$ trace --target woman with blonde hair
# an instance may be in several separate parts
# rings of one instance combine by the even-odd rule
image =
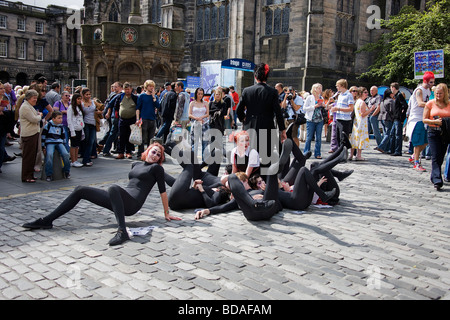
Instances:
[[[435,99],[428,101],[424,109],[423,118],[423,123],[428,125],[428,130],[427,135],[431,153],[432,167],[431,175],[430,179],[434,186],[438,191],[442,188],[443,184],[441,169],[449,143],[450,127],[450,108],[449,93],[447,85],[442,83],[435,88]]]
[[[322,159],[321,154],[321,147],[322,131],[324,123],[323,116],[323,111],[325,107],[324,100],[322,96],[322,85],[319,83],[312,85],[311,94],[306,100],[304,107],[305,117],[307,121],[306,123],[307,129],[305,147],[303,153],[309,152],[311,148],[311,143],[314,136],[315,136],[315,146],[314,155],[316,159]]]

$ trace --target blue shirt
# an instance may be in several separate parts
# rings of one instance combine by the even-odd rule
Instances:
[[[153,96],[145,93],[144,93],[138,96],[136,109],[141,111],[140,112],[140,117],[144,120],[154,120],[156,119],[155,108],[159,108],[159,101],[157,97],[156,96],[156,101],[153,101]]]

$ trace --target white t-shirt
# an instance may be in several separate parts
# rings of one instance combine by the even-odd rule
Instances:
[[[247,148],[244,154],[245,155],[249,158],[247,167],[259,167],[260,165],[260,161],[258,152],[255,149],[251,149]],[[235,156],[237,152],[237,147],[234,147],[231,153],[231,160],[232,164],[236,164],[235,161]],[[240,164],[245,164],[243,163],[237,163]]]

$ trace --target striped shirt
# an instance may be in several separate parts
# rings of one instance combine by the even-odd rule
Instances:
[[[347,108],[355,103],[352,95],[348,89],[346,92],[339,95],[338,100],[336,106],[339,108]],[[352,120],[351,116],[352,112],[349,112],[337,111],[336,115],[336,119],[339,120],[345,120],[347,121]]]

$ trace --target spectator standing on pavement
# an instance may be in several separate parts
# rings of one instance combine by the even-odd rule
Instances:
[[[75,93],[72,97],[71,103],[68,109],[67,116],[68,127],[70,132],[70,150],[71,166],[77,168],[81,167],[84,165],[78,161],[78,151],[84,137],[84,119],[82,103],[82,97],[80,93]]]
[[[70,148],[69,145],[69,136],[70,136],[68,127],[67,118],[67,111],[70,105],[70,93],[66,91],[63,91],[61,95],[61,99],[55,102],[53,106],[53,110],[61,112],[63,118],[62,123],[64,127],[65,135],[66,136],[65,143],[66,149],[69,153]]]
[[[235,88],[234,86],[230,86],[229,89],[230,89],[230,93],[232,97],[234,104],[232,110],[234,125],[233,124],[233,129],[237,130],[237,122],[238,118],[237,117],[236,108],[239,102],[239,96],[237,92],[236,93]]]
[[[353,124],[352,133],[350,138],[350,142],[352,146],[351,152],[350,153],[349,160],[352,160],[355,149],[356,151],[356,161],[363,161],[366,159],[361,156],[363,149],[369,149],[369,145],[368,122],[368,116],[371,112],[375,110],[376,106],[372,106],[372,109],[369,109],[366,104],[365,101],[369,94],[368,90],[364,87],[358,88],[357,99],[354,107],[355,117]]]
[[[118,110],[119,122],[118,128],[119,130],[119,142],[118,155],[115,159],[124,159],[125,157],[124,153],[126,154],[126,158],[131,159],[132,157],[132,153],[134,149],[134,145],[129,142],[129,137],[131,133],[130,125],[135,124],[136,122],[136,111],[137,101],[138,97],[132,93],[133,89],[130,83],[125,82],[123,86],[125,91],[119,96],[116,99],[115,105],[117,111],[117,106],[119,106]]]
[[[5,148],[5,144],[7,139],[7,132],[8,124],[9,120],[7,115],[5,115],[4,110],[5,110],[5,106],[9,104],[9,102],[6,96],[5,95],[5,91],[4,86],[0,81],[0,173],[2,172],[1,168],[7,157],[7,153]]]
[[[51,86],[51,89],[46,95],[47,102],[53,107],[56,102],[61,100],[60,88],[60,84],[58,82],[54,82]]]
[[[322,96],[322,85],[319,83],[317,83],[312,86],[311,95],[307,97],[304,107],[305,117],[307,121],[307,130],[305,146],[303,153],[309,152],[311,148],[311,143],[315,135],[315,146],[314,155],[316,159],[322,159],[321,154],[321,149],[322,131],[324,122],[323,117],[323,112],[325,108],[324,100]]]
[[[96,135],[97,133],[96,128],[95,117],[96,107],[94,102],[91,98],[91,92],[89,88],[83,88],[81,92],[82,98],[82,106],[84,118],[84,132],[85,138],[83,141],[83,151],[82,158],[83,156],[82,164],[89,167],[93,165],[91,158],[92,153],[95,149],[96,141]]]
[[[136,124],[141,124],[142,132],[142,144],[138,148],[138,153],[137,155],[139,159],[144,150],[144,145],[150,145],[151,139],[155,136],[156,128],[156,109],[160,106],[158,97],[156,95],[155,89],[156,83],[152,80],[147,80],[144,84],[145,92],[140,95],[137,100],[136,113]]]
[[[116,98],[122,93],[123,87],[122,83],[116,81],[112,86],[113,90],[110,94],[105,103],[104,117],[109,121],[110,127],[109,131],[98,144],[101,149],[103,146],[103,156],[107,157],[111,156],[110,152],[113,144],[114,143],[117,149],[118,142],[116,145],[116,141],[118,136],[118,128],[119,118],[118,113],[115,107]]]
[[[170,215],[164,177],[164,168],[161,166],[164,159],[164,148],[160,145],[154,142],[142,155],[143,162],[133,162],[131,170],[129,174],[129,181],[127,186],[123,188],[117,185],[113,185],[107,190],[100,189],[89,187],[79,186],[56,208],[48,215],[33,222],[24,224],[23,227],[29,229],[49,229],[53,227],[52,222],[71,210],[83,199],[110,210],[114,212],[118,225],[118,230],[116,234],[109,242],[109,246],[119,245],[130,239],[126,228],[125,217],[133,215],[141,209],[154,185],[158,185],[159,191],[163,206],[165,219],[168,221],[181,219]]]
[[[292,130],[292,139],[297,146],[300,147],[300,142],[298,137],[299,135],[299,125],[295,121],[300,113],[302,113],[302,109],[304,105],[304,102],[301,96],[297,94],[297,92],[291,87],[289,87],[289,91],[284,94],[283,100],[281,104],[281,108],[287,112],[288,117],[285,124],[287,128],[291,123],[294,123]]]
[[[414,148],[413,158],[412,156],[409,161],[414,163],[414,169],[420,172],[427,171],[421,166],[420,156],[421,152],[425,149],[428,143],[427,134],[423,121],[424,108],[429,99],[431,92],[430,90],[433,86],[435,82],[435,78],[433,72],[426,72],[423,77],[423,82],[419,87],[415,89],[410,99],[409,106],[410,104],[409,115],[407,125],[407,134]],[[396,99],[400,99],[401,102],[402,95],[393,90],[394,94],[396,93]],[[397,100],[396,102],[396,108],[397,106]],[[394,121],[394,127],[395,125],[395,119]]]
[[[35,107],[37,111],[41,113],[43,118],[43,124],[40,129],[40,133],[42,132],[42,128],[51,118],[52,112],[53,114],[53,109],[46,99],[46,95],[47,91],[45,84],[38,84],[30,86],[37,91],[39,95],[37,102],[34,107]],[[36,160],[34,169],[36,172],[40,172],[42,166],[43,160],[41,148],[39,147],[37,151]],[[39,135],[39,141],[42,139]]]
[[[175,84],[166,85],[166,90],[168,91],[160,95],[164,96],[163,97],[160,104],[161,110],[162,123],[156,136],[158,138],[163,138],[163,142],[166,142],[167,137],[170,131],[175,112],[177,100],[177,95],[174,90]]]
[[[369,117],[368,119],[373,131],[377,145],[378,146],[381,142],[382,139],[381,134],[379,128],[379,122],[378,117],[380,109],[380,106],[382,98],[378,93],[378,87],[374,86],[373,85],[370,89],[370,95],[368,103],[368,108],[373,111],[370,112]]]
[[[177,95],[177,99],[176,106],[174,114],[174,119],[175,123],[181,125],[182,129],[186,129],[189,122],[189,113],[190,95],[184,91],[184,84],[181,82],[176,82],[175,85],[175,91]]]
[[[447,121],[447,124],[450,124],[450,109],[449,94],[447,84],[441,83],[436,87],[435,94],[435,99],[428,101],[424,109],[423,118],[424,124],[428,125],[428,142],[430,147],[432,163],[431,181],[436,189],[439,190],[443,187],[443,182],[441,169],[448,146],[448,142],[444,140],[442,126],[443,128],[443,121]]]
[[[337,80],[336,87],[340,93],[335,107],[331,108],[331,112],[336,112],[337,137],[339,146],[341,141],[345,141],[344,132],[348,137],[351,134],[353,121],[352,120],[352,113],[354,109],[354,100],[353,96],[348,89],[348,83],[345,79]],[[351,143],[345,146],[351,149]]]
[[[202,160],[204,159],[203,155],[208,143],[208,135],[207,135],[209,128],[209,106],[207,102],[203,101],[204,93],[204,88],[197,88],[194,94],[194,98],[195,100],[190,103],[189,110],[189,117],[191,120],[191,133],[190,131],[192,151],[194,152],[195,159],[197,157],[198,143],[201,142],[202,152]]]
[[[386,154],[386,150],[390,150],[390,132],[392,128],[393,122],[393,112],[395,103],[393,99],[394,95],[390,89],[386,89],[383,96],[383,100],[380,105],[380,110],[378,118],[381,122],[383,129],[383,136],[381,141],[375,149]]]
[[[390,133],[391,139],[391,156],[402,156],[403,127],[403,123],[406,118],[406,114],[408,106],[404,97],[400,90],[400,87],[398,83],[392,83],[390,87],[391,91],[394,93],[394,98],[393,121],[393,126]],[[423,114],[423,106],[421,110]]]
[[[21,129],[20,133],[22,142],[22,169],[21,176],[22,182],[32,183],[36,182],[34,175],[34,168],[36,161],[36,156],[40,147],[40,124],[42,120],[42,113],[35,109],[39,94],[36,90],[31,89],[26,92],[25,99],[19,111],[19,117],[21,125]]]

